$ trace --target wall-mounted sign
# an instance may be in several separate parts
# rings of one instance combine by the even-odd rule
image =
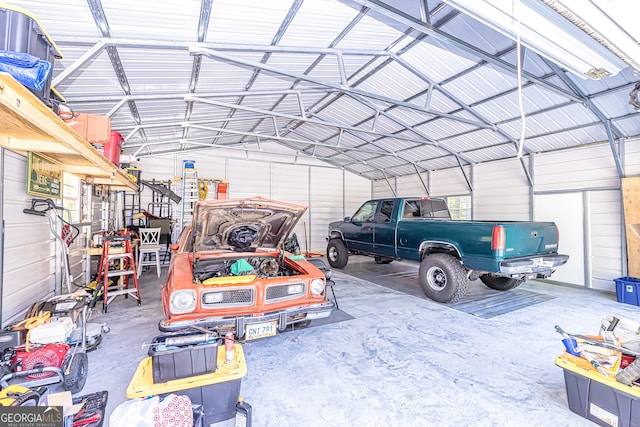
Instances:
[[[61,198],[62,194],[62,167],[60,163],[39,153],[29,152],[28,155],[27,181],[27,194],[49,198]]]

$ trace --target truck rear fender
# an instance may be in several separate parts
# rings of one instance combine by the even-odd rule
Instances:
[[[453,256],[460,260],[462,259],[461,253],[455,245],[449,242],[441,241],[424,241],[419,245],[420,257],[421,261],[425,256],[435,253],[445,253]]]

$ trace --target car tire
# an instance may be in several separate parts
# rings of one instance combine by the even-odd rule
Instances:
[[[505,277],[501,277],[489,275],[485,274],[485,275],[480,276],[480,280],[488,287],[495,290],[501,291],[505,291],[513,289],[519,286],[523,282],[522,280]]]
[[[458,259],[450,255],[441,253],[437,253],[431,255],[425,256],[420,265],[419,272],[419,282],[422,289],[426,296],[435,301],[442,303],[449,303],[457,301],[463,297],[467,289],[469,282],[466,271]]]
[[[344,242],[340,239],[331,239],[328,243],[326,252],[326,256],[329,263],[333,268],[343,268],[347,264],[349,256],[347,247]]]

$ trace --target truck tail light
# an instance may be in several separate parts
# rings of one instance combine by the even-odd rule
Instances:
[[[491,250],[504,250],[505,248],[506,236],[505,231],[503,226],[493,226],[492,237]]]

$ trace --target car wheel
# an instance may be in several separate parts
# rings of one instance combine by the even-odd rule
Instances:
[[[326,255],[329,263],[333,268],[343,268],[347,264],[349,256],[347,247],[344,242],[340,239],[330,239],[327,246],[327,251]]]
[[[506,277],[501,277],[489,275],[484,275],[480,276],[480,280],[488,287],[495,290],[502,291],[510,290],[515,288],[520,285],[523,281],[518,279],[514,279]]]
[[[435,301],[443,303],[449,303],[457,301],[464,296],[469,283],[466,271],[458,259],[449,255],[440,253],[425,256],[420,265],[419,272],[419,279],[420,285],[426,296]]]

